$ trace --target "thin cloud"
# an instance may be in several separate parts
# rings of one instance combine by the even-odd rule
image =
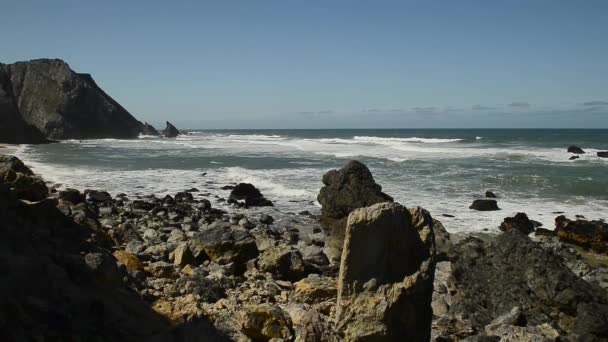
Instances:
[[[527,108],[531,106],[530,103],[521,101],[515,101],[511,103],[508,106],[512,107]]]
[[[437,112],[438,108],[434,106],[430,106],[426,107],[412,107],[411,110],[419,113],[433,113]]]
[[[493,110],[497,108],[484,106],[478,104],[471,107],[473,108],[471,109],[476,110]]]
[[[397,113],[404,112],[404,109],[400,108],[370,108],[366,109],[363,109],[362,112],[367,113]]]
[[[590,101],[582,103],[583,106],[593,106],[591,107],[600,106],[608,106],[608,101]]]

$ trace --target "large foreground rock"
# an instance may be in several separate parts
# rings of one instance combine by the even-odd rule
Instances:
[[[354,209],[370,206],[377,203],[393,201],[392,197],[382,192],[382,187],[376,183],[369,169],[363,164],[357,161],[350,161],[343,169],[329,171],[323,177],[324,185],[321,189],[317,199],[322,206],[321,213],[321,223],[326,232],[325,252],[332,263],[338,263],[341,255],[347,218]]]
[[[450,311],[450,315],[467,319],[477,331],[481,331],[494,320],[510,312],[516,307],[520,308],[523,319],[517,325],[533,328],[548,324],[571,337],[573,341],[593,341],[608,337],[605,325],[601,325],[608,319],[607,295],[604,290],[581,279],[568,268],[561,257],[545,250],[538,244],[516,230],[511,230],[501,234],[494,240],[488,242],[472,237],[467,238],[453,248],[453,285]]]
[[[132,138],[136,137],[142,132],[143,124],[135,119],[130,113],[98,87],[90,74],[75,73],[64,61],[56,59],[39,59],[26,62],[19,62],[12,64],[0,64],[0,100],[2,109],[9,108],[11,117],[15,117],[14,111],[15,107],[23,121],[49,139]],[[12,125],[20,125],[20,130],[0,139],[6,141],[17,138],[18,134],[29,132],[29,128],[21,126],[15,119],[11,119]],[[34,140],[39,139],[34,133],[26,133]],[[0,123],[6,120],[1,118]]]
[[[338,284],[338,299],[336,313],[336,329],[349,341],[429,341],[432,315],[431,302],[435,264],[434,257],[434,236],[432,228],[425,225],[418,227],[413,224],[410,212],[399,203],[381,203],[369,207],[357,209],[349,215],[347,224]]]

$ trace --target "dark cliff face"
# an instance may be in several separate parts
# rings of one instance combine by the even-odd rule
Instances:
[[[17,144],[25,143],[26,144],[48,142],[42,133],[35,128],[24,121],[20,114],[13,97],[8,76],[0,65],[0,142],[6,143]]]
[[[42,59],[5,65],[0,64],[7,78],[9,91],[18,110],[24,121],[35,127],[48,138],[55,139],[134,138],[143,130],[143,124],[134,118],[130,113],[98,87],[90,75],[75,73],[63,60],[53,59]]]

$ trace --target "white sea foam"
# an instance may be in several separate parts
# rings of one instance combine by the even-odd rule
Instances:
[[[413,143],[447,143],[463,141],[465,139],[456,139],[434,138],[420,138],[416,137],[406,138],[388,138],[384,137],[362,136],[355,136],[353,139],[357,141],[369,143],[375,143],[382,144],[398,142]]]

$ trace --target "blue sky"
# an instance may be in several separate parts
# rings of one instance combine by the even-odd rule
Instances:
[[[0,63],[46,57],[65,59],[75,71],[91,73],[101,87],[138,118],[159,125],[166,119],[186,128],[243,128],[462,127],[608,127],[608,1],[544,1],[538,0],[486,1],[288,1],[58,1],[1,0],[0,25],[3,33]]]

